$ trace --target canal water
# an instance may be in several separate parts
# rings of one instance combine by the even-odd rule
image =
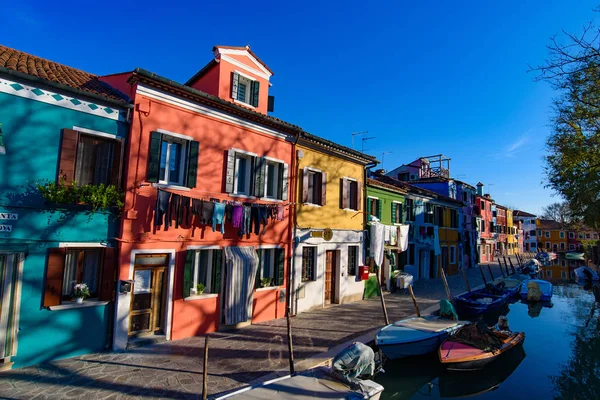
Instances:
[[[520,302],[512,304],[504,312],[508,317],[510,328],[514,331],[525,331],[526,337],[522,349],[515,349],[481,371],[475,372],[446,372],[440,365],[436,355],[386,362],[385,373],[374,379],[386,388],[381,399],[427,399],[469,397],[487,399],[600,399],[600,304],[596,302],[592,291],[573,283],[555,283],[553,296],[551,304],[530,305]]]

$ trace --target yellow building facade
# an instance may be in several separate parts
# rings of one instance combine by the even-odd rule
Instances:
[[[518,253],[518,245],[516,237],[516,228],[514,224],[513,214],[513,210],[507,209],[506,213],[507,231],[507,249],[508,255],[513,255]]]
[[[297,160],[297,184],[295,237],[293,289],[294,288],[292,307],[295,313],[323,307],[329,304],[338,304],[361,300],[363,295],[364,283],[358,277],[358,267],[364,263],[364,232],[365,166],[375,165],[376,159],[353,150],[312,135],[302,135],[296,146]]]

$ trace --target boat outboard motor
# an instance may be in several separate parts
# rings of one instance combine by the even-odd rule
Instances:
[[[347,383],[352,386],[360,383],[360,377],[371,378],[375,373],[375,354],[372,348],[360,342],[355,342],[349,346],[338,354],[333,360],[332,365],[332,373],[336,379]]]
[[[506,334],[511,334],[512,332],[509,327],[508,320],[507,316],[501,315],[498,320],[497,324],[494,327],[495,330]]]

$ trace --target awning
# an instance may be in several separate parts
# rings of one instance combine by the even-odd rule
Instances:
[[[252,307],[253,293],[259,261],[258,256],[254,247],[224,247],[226,276],[225,277],[224,300],[224,310],[225,324],[229,325],[241,323],[246,321],[252,317]]]
[[[585,261],[584,253],[566,253],[566,259],[571,260],[580,260]]]

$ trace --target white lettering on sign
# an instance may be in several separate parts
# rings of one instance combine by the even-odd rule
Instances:
[[[12,213],[0,213],[0,220],[17,220],[18,218],[18,214]]]
[[[10,225],[0,225],[0,232],[12,232],[12,226]]]

